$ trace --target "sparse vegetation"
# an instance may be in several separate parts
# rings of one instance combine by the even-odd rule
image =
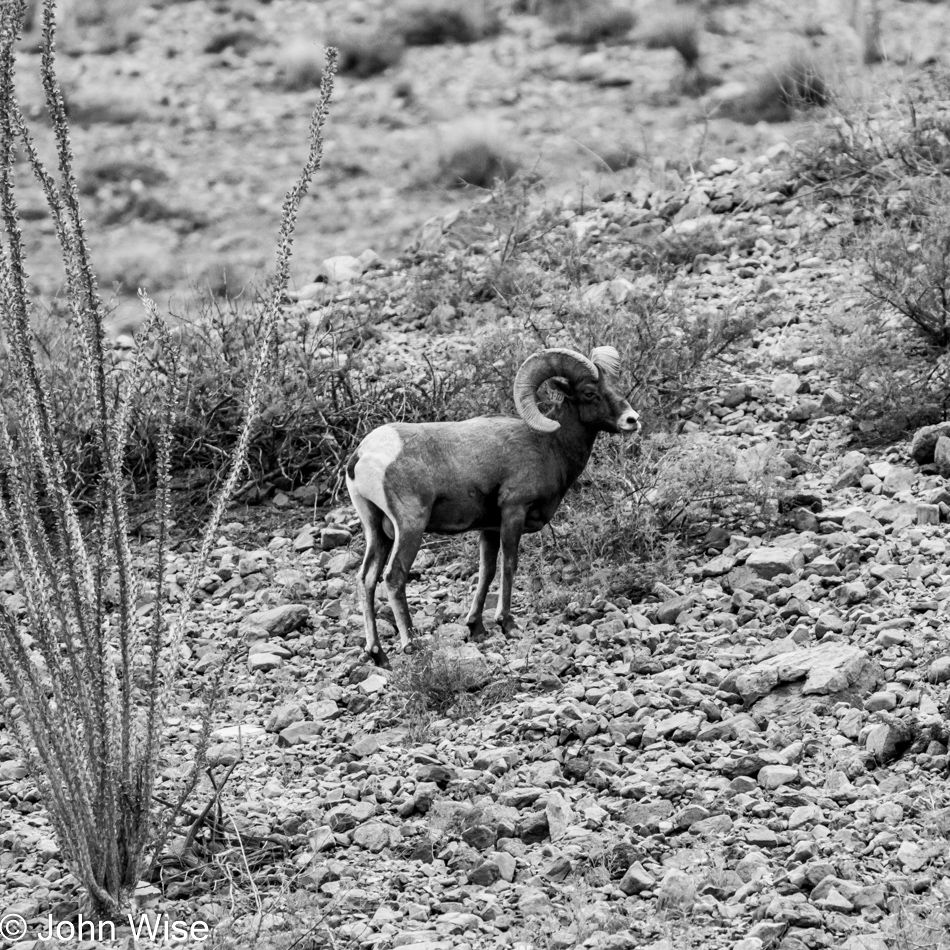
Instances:
[[[337,48],[340,59],[339,72],[361,78],[368,78],[383,72],[400,61],[404,50],[404,44],[401,37],[382,27],[365,27],[351,26],[331,33],[328,37],[328,45]]]
[[[914,196],[923,206],[920,212],[910,216],[900,225],[873,232],[860,244],[869,266],[870,279],[864,287],[871,297],[900,314],[933,346],[945,349],[950,343],[950,213],[947,209],[947,189],[938,187],[925,196],[918,193]]]
[[[322,48],[314,42],[305,40],[298,40],[289,43],[281,49],[276,59],[278,65],[277,82],[284,90],[299,92],[318,88],[323,76],[324,62]]]
[[[153,107],[143,92],[132,87],[121,85],[104,87],[80,84],[65,90],[65,97],[70,121],[79,125],[89,126],[97,124],[125,125],[148,120]]]
[[[594,45],[600,42],[622,41],[636,25],[636,18],[631,9],[618,0],[565,0],[561,2],[546,4],[542,12],[545,18],[555,28],[555,38],[558,42],[582,45]]]
[[[412,654],[394,659],[390,681],[395,719],[408,725],[412,739],[423,741],[434,719],[460,718],[485,712],[499,703],[511,698],[517,690],[517,683],[510,673],[490,669],[479,653],[470,646],[447,642],[437,635],[433,642],[425,645]]]
[[[865,310],[841,325],[831,329],[827,350],[829,356],[828,368],[836,385],[848,400],[849,413],[854,422],[858,438],[862,443],[871,445],[892,443],[920,426],[942,421],[950,416],[950,362],[921,341],[911,339],[906,328],[878,311]]]
[[[441,134],[437,162],[437,179],[449,187],[472,186],[482,188],[490,188],[496,180],[507,181],[518,171],[518,163],[512,151],[510,137],[506,137],[499,128],[486,121],[470,120],[449,127]]]
[[[387,32],[399,35],[408,46],[427,46],[451,43],[467,44],[479,41],[499,32],[502,24],[497,7],[489,0],[401,0],[393,11]]]
[[[744,123],[767,122],[786,122],[791,120],[797,112],[813,107],[827,106],[831,100],[831,90],[823,70],[816,60],[803,53],[795,55],[782,64],[763,73],[751,86],[745,94],[727,104],[724,113]]]
[[[950,120],[945,105],[950,89],[950,78],[937,71],[927,71],[907,80],[898,94],[872,104],[837,98],[829,121],[814,141],[799,147],[793,169],[808,190],[848,206],[857,224],[870,223],[879,224],[885,219],[895,224],[920,212],[921,198],[934,183],[950,172]],[[914,179],[920,180],[921,188],[910,187]]]
[[[611,171],[615,172],[634,167],[642,158],[640,150],[633,146],[620,143],[595,153],[598,160],[605,165]]]
[[[265,44],[266,40],[260,32],[244,26],[236,26],[216,33],[210,37],[203,47],[203,52],[213,55],[219,54],[227,50],[233,50],[237,55],[245,56],[255,49]]]
[[[41,73],[54,140],[56,172],[48,173],[17,101],[14,64],[25,11],[22,0],[0,6],[0,223],[3,239],[0,320],[4,366],[0,439],[0,540],[21,597],[17,606],[5,601],[0,609],[0,682],[5,732],[17,743],[68,867],[83,889],[84,910],[94,921],[127,913],[150,848],[160,853],[177,810],[173,802],[158,810],[153,798],[179,667],[185,624],[226,507],[243,471],[276,316],[288,285],[290,249],[299,204],[319,163],[335,61],[328,54],[326,82],[311,124],[308,160],[286,199],[278,239],[277,269],[241,407],[240,434],[173,617],[166,589],[170,510],[170,441],[180,382],[176,347],[150,298],[142,296],[148,317],[132,367],[119,375],[105,347],[105,309],[93,268],[74,170],[71,135],[56,71],[54,5],[44,4]],[[84,403],[88,411],[85,441],[93,458],[87,516],[77,506],[51,393],[49,368],[38,359],[30,323],[35,305],[27,278],[14,159],[19,147],[45,197],[67,277],[62,307],[77,366],[75,388],[58,390],[57,401]],[[133,557],[125,468],[130,409],[140,378],[142,352],[151,338],[168,373],[153,376],[154,460],[153,543],[142,557]],[[213,681],[192,745],[193,772],[181,776],[182,803],[204,763],[219,678]],[[151,607],[141,613],[140,594],[149,591]]]
[[[82,169],[79,179],[79,189],[81,195],[93,195],[101,186],[139,182],[145,186],[154,186],[167,182],[168,174],[155,163],[145,159],[135,158],[121,158],[106,156],[99,156]]]
[[[644,45],[648,48],[655,49],[672,48],[678,53],[687,69],[697,69],[700,58],[700,39],[701,25],[696,11],[691,8],[687,10],[679,10],[668,14],[651,25],[642,38]]]

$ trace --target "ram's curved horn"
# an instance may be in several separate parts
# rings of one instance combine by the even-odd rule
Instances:
[[[615,377],[619,376],[621,367],[620,360],[620,355],[616,348],[609,346],[601,346],[593,349],[590,354],[590,359],[597,367],[605,372],[608,376]]]
[[[597,366],[581,354],[567,349],[554,348],[545,350],[530,357],[524,362],[519,370],[514,383],[514,399],[519,416],[535,431],[551,433],[561,428],[558,422],[544,416],[538,406],[537,390],[542,383],[554,377],[563,377],[575,383],[585,378],[597,379],[600,375]]]

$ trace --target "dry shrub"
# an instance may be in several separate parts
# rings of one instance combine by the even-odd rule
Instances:
[[[793,56],[781,65],[762,74],[743,95],[723,105],[723,113],[741,122],[751,124],[761,121],[770,122],[790,122],[798,112],[812,107],[828,105],[831,100],[831,90],[822,68],[815,60],[802,52]]]
[[[141,121],[151,121],[154,106],[143,91],[127,84],[91,85],[80,83],[64,91],[70,120],[76,124],[87,126],[97,124],[126,125]]]
[[[699,255],[714,255],[726,251],[732,242],[728,241],[719,225],[709,222],[689,231],[681,231],[658,239],[654,250],[657,261],[674,266],[691,266]]]
[[[439,718],[459,718],[482,715],[497,704],[512,699],[517,689],[517,680],[506,671],[490,670],[475,648],[468,646],[459,647],[436,634],[431,643],[411,654],[393,659],[390,686],[397,717],[408,726],[410,741],[419,742],[427,736],[433,722]]]
[[[945,348],[950,344],[950,212],[947,205],[950,190],[945,186],[931,186],[922,194],[918,188],[914,203],[918,209],[897,225],[869,231],[866,237],[859,241],[856,250],[868,263],[870,278],[865,284],[865,290],[873,299],[897,312],[934,347]]]
[[[323,49],[316,43],[305,40],[297,40],[288,44],[280,50],[277,57],[278,67],[277,84],[286,91],[304,91],[318,89],[322,78],[324,66]]]
[[[950,364],[946,356],[912,336],[896,318],[871,309],[839,321],[830,330],[824,349],[828,356],[826,366],[834,381],[834,386],[847,398],[847,408],[855,426],[857,438],[864,444],[875,445],[889,444],[904,437],[915,428],[947,419],[950,408]]]
[[[469,120],[449,127],[443,133],[439,142],[436,179],[451,187],[464,187],[468,185],[489,189],[497,180],[506,181],[512,178],[518,170],[519,165],[512,153],[510,135],[505,135],[502,129],[485,120]]]
[[[400,36],[407,45],[414,46],[440,45],[450,43],[473,43],[498,33],[502,25],[497,9],[489,0],[404,0],[393,10],[388,29]]]
[[[96,248],[95,259],[98,265],[99,286],[119,294],[135,295],[140,287],[151,293],[171,286],[177,276],[177,266],[173,255],[167,247],[147,233],[130,232],[123,235],[110,236],[108,243]]]
[[[241,56],[245,56],[255,49],[266,44],[267,40],[258,30],[242,26],[226,28],[212,35],[204,45],[203,52],[213,55],[219,54],[229,49]]]
[[[751,533],[764,533],[777,524],[786,468],[775,446],[768,444],[740,450],[728,441],[704,435],[682,436],[668,432],[651,434],[641,440],[601,439],[582,481],[582,492],[569,494],[553,524],[555,551],[526,548],[525,576],[555,572],[555,580],[571,585],[570,598],[582,592],[612,596],[638,596],[650,593],[656,580],[668,583],[679,574],[683,559],[715,525]]]
[[[700,41],[701,25],[699,17],[695,9],[673,11],[653,23],[645,31],[641,39],[647,48],[654,49],[672,48],[679,54],[688,70],[698,67],[700,56]]]
[[[70,52],[92,52],[102,54],[112,53],[125,49],[141,37],[139,18],[140,4],[137,0],[69,0],[59,4],[60,9],[58,15],[60,41],[64,49]],[[42,0],[26,0],[24,26],[25,31],[40,31],[42,24]]]
[[[636,24],[636,17],[630,8],[617,0],[566,0],[565,2],[548,4],[543,11],[545,18],[555,29],[555,38],[558,42],[582,45],[593,45],[601,42],[622,41]]]
[[[616,172],[633,167],[639,162],[642,156],[640,150],[634,146],[622,143],[617,143],[595,153],[599,163],[606,165],[610,171]]]
[[[404,52],[405,44],[400,36],[384,28],[353,26],[348,26],[329,35],[327,44],[338,49],[340,59],[339,71],[360,78],[368,78],[384,71],[399,62]]]
[[[84,166],[79,177],[80,194],[93,195],[99,188],[110,184],[138,182],[143,185],[150,186],[162,184],[168,180],[168,174],[151,160],[133,157],[116,157],[108,155],[97,155]]]
[[[197,295],[205,298],[210,297],[225,300],[239,297],[249,292],[254,282],[254,269],[242,260],[224,258],[205,265],[195,277],[193,281]]]

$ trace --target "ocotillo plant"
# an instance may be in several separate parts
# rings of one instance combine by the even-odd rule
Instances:
[[[155,511],[157,538],[148,552],[148,572],[158,598],[148,616],[135,611],[143,580],[134,566],[123,475],[130,403],[140,374],[135,361],[116,389],[110,374],[103,322],[104,312],[80,208],[67,115],[56,71],[54,1],[44,0],[41,70],[47,108],[55,136],[57,167],[52,173],[42,164],[16,97],[15,51],[25,10],[25,0],[9,0],[0,6],[0,331],[16,386],[18,403],[0,406],[0,561],[15,570],[20,596],[14,606],[0,603],[0,685],[7,698],[1,715],[21,744],[28,768],[40,791],[67,864],[86,889],[90,914],[105,916],[122,912],[138,879],[146,853],[160,846],[169,818],[154,811],[152,794],[161,753],[161,739],[179,673],[183,630],[226,505],[241,476],[273,342],[275,321],[286,294],[297,211],[322,158],[322,131],[327,116],[336,64],[335,50],[328,51],[320,99],[311,120],[308,155],[298,179],[286,196],[277,243],[276,270],[268,292],[258,351],[246,394],[244,427],[191,568],[185,591],[173,613],[164,593],[169,505],[169,449],[177,386],[174,349],[153,301],[141,294],[148,316],[142,334],[156,333],[167,354]],[[33,308],[20,229],[13,164],[20,148],[44,192],[62,253],[71,330],[76,333],[94,406],[93,421],[100,466],[92,515],[78,513],[68,490],[47,381],[36,355],[30,325]]]

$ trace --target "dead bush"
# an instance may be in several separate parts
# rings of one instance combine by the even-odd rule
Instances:
[[[580,45],[594,45],[601,42],[622,41],[636,25],[636,17],[630,9],[617,0],[582,0],[570,0],[570,2],[548,4],[544,11],[545,17],[555,29],[555,38],[558,42]]]
[[[393,660],[390,682],[396,719],[408,725],[412,741],[422,741],[428,734],[434,720],[440,718],[460,718],[482,714],[497,704],[511,699],[517,690],[517,680],[507,671],[490,668],[476,647],[451,642],[436,634],[431,643],[411,654],[399,656]]]
[[[941,71],[922,71],[904,80],[899,91],[876,90],[868,102],[836,96],[828,120],[813,138],[799,146],[793,158],[792,171],[805,187],[805,192],[848,206],[856,222],[878,225],[886,219],[896,223],[917,211],[913,202],[906,201],[912,179],[922,179],[926,185],[950,173],[950,77]]]
[[[510,136],[506,136],[500,128],[486,121],[471,120],[448,127],[442,134],[438,149],[436,179],[449,187],[475,186],[481,188],[490,188],[496,180],[506,181],[514,176],[520,166],[512,153]]]
[[[255,49],[265,45],[267,41],[260,31],[242,26],[237,26],[222,30],[212,35],[204,45],[203,50],[206,54],[216,55],[228,50],[233,50],[238,56],[246,56]]]
[[[298,40],[288,44],[280,50],[277,59],[278,64],[277,83],[284,90],[297,92],[318,89],[322,78],[324,65],[323,50],[318,44],[304,40]]]
[[[697,69],[700,58],[700,43],[701,25],[697,12],[691,8],[687,10],[678,10],[670,13],[651,24],[642,35],[642,40],[645,46],[650,49],[672,48],[678,53],[687,69]]]
[[[80,194],[93,195],[100,187],[112,184],[138,182],[145,186],[153,186],[165,183],[168,179],[167,173],[156,164],[146,159],[130,157],[114,157],[106,155],[101,155],[94,158],[83,167],[79,177]]]
[[[804,54],[796,54],[781,65],[762,74],[743,95],[723,106],[723,113],[741,122],[751,124],[761,121],[770,122],[789,122],[798,112],[812,107],[828,105],[831,100],[831,90],[822,68],[815,60]]]
[[[865,290],[873,299],[897,312],[933,346],[945,349],[950,343],[950,212],[946,206],[947,188],[929,196],[923,213],[914,214],[897,226],[870,231],[857,248],[868,264],[870,278],[865,284]]]
[[[334,32],[328,36],[327,44],[337,48],[339,55],[339,72],[361,78],[368,78],[383,72],[400,61],[404,51],[405,45],[401,37],[383,28],[351,26]]]
[[[831,328],[824,349],[827,354],[826,366],[838,390],[846,397],[848,411],[860,442],[869,445],[891,444],[921,426],[945,420],[950,414],[950,362],[945,354],[936,350],[919,337],[913,337],[894,315],[886,315],[877,310],[863,310],[846,319],[842,318]]]
[[[388,28],[410,46],[440,45],[450,43],[473,43],[498,33],[502,25],[497,9],[489,0],[404,0],[395,7]]]

